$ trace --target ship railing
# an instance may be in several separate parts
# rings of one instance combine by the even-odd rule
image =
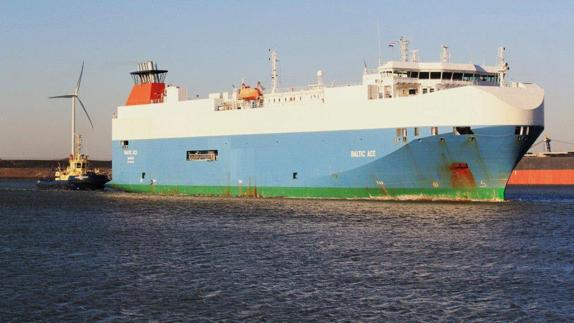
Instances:
[[[460,87],[473,85],[476,86],[499,86],[499,84],[497,83],[490,82],[486,81],[474,80],[443,80],[437,85],[440,87],[445,89],[450,88]]]
[[[225,111],[234,110],[249,109],[262,108],[264,105],[262,100],[222,100],[215,103],[215,111]]]
[[[524,87],[524,83],[520,82],[510,81],[506,81],[502,84],[504,84],[504,88],[505,87],[515,88]]]
[[[394,82],[397,83],[420,83],[420,79],[416,78],[404,77],[394,76],[393,79]]]
[[[440,89],[446,89],[460,87],[472,85],[480,85],[476,83],[478,82],[473,81],[461,80],[442,80],[441,82],[437,84],[437,88]]]
[[[302,104],[313,102],[324,102],[324,87],[316,87],[314,88],[308,88],[304,90],[295,91],[279,92],[274,93],[266,95],[264,99],[265,103],[266,104],[275,106],[279,105],[283,105]]]
[[[474,85],[478,83],[479,82],[467,80],[441,80],[440,84],[451,85],[461,86],[470,85]]]
[[[309,87],[297,89],[295,88],[291,88],[291,90],[279,90],[274,93],[270,93],[264,95],[267,97],[286,97],[300,95],[317,94],[321,94],[325,91],[323,86],[316,86],[314,87]]]
[[[224,100],[215,100],[215,111],[222,111],[246,109],[262,108],[269,105],[273,106],[297,104],[313,102],[324,102],[324,86],[313,86],[304,88],[301,90],[296,90],[295,88],[291,88],[291,90],[283,91],[277,91],[274,93],[267,93],[255,100],[242,100],[238,99]]]
[[[454,87],[472,85],[482,85],[486,86],[491,85],[499,85],[496,83],[486,81],[476,80],[475,79],[471,80],[465,80],[437,79],[423,79],[407,77],[396,76],[392,76],[392,81],[396,84],[407,84],[420,83],[430,81],[435,81],[440,84],[446,87]],[[383,80],[387,79],[390,77],[383,77]]]

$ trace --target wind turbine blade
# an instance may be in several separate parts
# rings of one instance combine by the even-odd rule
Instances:
[[[75,90],[75,94],[77,95],[79,91],[80,86],[83,73],[84,67],[84,62],[82,62],[81,72],[80,73],[79,78],[77,82],[77,85]]]
[[[78,101],[82,107],[82,108],[86,115],[90,123],[92,128],[94,128],[92,121],[83,103],[80,99],[80,98],[76,96],[76,97],[78,100]]]
[[[67,95],[53,96],[49,97],[49,99],[58,98],[72,98],[76,96],[77,95],[69,94],[71,95]]]

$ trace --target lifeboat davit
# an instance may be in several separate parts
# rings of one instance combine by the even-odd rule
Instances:
[[[256,88],[245,87],[245,88],[240,89],[239,96],[240,99],[249,101],[253,100],[257,100],[262,94],[260,90]]]

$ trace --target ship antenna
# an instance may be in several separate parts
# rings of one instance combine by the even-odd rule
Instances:
[[[441,50],[441,63],[449,63],[450,61],[450,55],[448,50],[448,46],[446,45],[442,45]]]
[[[400,43],[401,59],[402,62],[408,62],[409,60],[409,56],[408,47],[409,43],[408,39],[404,36],[401,36],[400,40],[399,41]]]
[[[509,69],[509,66],[505,58],[505,47],[501,46],[498,50],[498,65],[499,71],[498,69],[499,75],[499,86],[501,87],[505,86],[506,76],[506,75]]]
[[[80,153],[77,149],[76,138],[76,125],[75,118],[76,100],[78,101],[90,123],[90,124],[93,129],[93,123],[84,105],[79,96],[79,92],[84,66],[84,61],[82,64],[81,71],[77,83],[73,93],[65,95],[55,96],[49,97],[50,99],[57,98],[72,98],[72,109],[71,132],[72,141],[71,146],[71,152],[74,158],[76,158],[76,155]]]
[[[382,64],[382,56],[381,41],[380,24],[378,20],[377,21],[377,29],[378,47],[378,66],[381,66]]]
[[[278,56],[276,51],[274,50],[269,49],[271,55],[270,57],[272,73],[271,74],[272,85],[272,89],[271,93],[275,93],[277,89],[278,85],[278,80],[279,76],[278,71]]]
[[[411,51],[412,58],[412,62],[416,62],[415,63],[419,62],[419,57],[418,52],[420,51],[417,49],[415,49]]]

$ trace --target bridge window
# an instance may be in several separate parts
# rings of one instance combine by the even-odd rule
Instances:
[[[498,76],[494,74],[490,74],[486,75],[481,75],[481,81],[483,81],[491,83],[498,83]]]
[[[409,77],[412,78],[418,78],[419,76],[419,72],[417,71],[415,72],[409,72]]]
[[[453,130],[454,134],[457,135],[470,135],[474,134],[470,127],[454,127]]]
[[[474,79],[474,74],[468,73],[464,73],[463,78],[464,81],[473,81]]]
[[[453,73],[453,75],[452,79],[455,80],[462,80],[463,78],[463,73]]]
[[[440,79],[441,77],[441,72],[432,72],[430,73],[431,79]]]
[[[216,161],[218,156],[218,151],[216,150],[190,150],[192,151],[187,151],[186,158],[186,160],[191,161]]]
[[[450,80],[452,77],[453,73],[451,72],[443,72],[442,77],[443,80]]]
[[[419,75],[419,79],[429,79],[429,72],[420,72]]]

